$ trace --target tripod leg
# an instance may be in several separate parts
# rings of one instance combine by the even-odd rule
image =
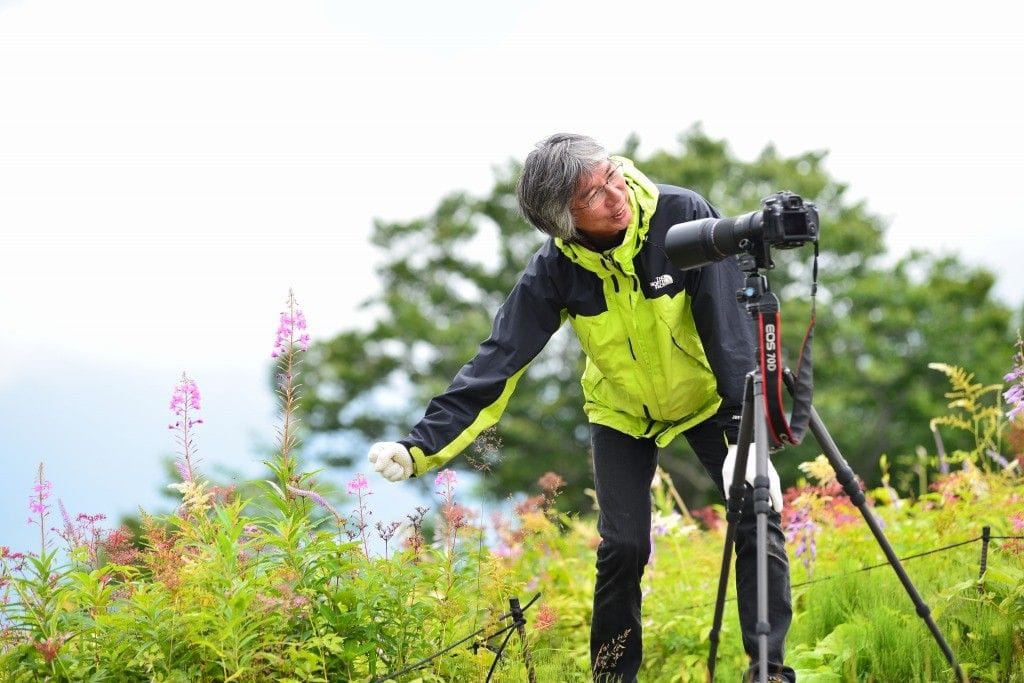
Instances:
[[[769,450],[765,404],[763,400],[763,384],[759,373],[755,373],[753,381],[754,409],[754,426],[756,451],[756,463],[753,493],[754,509],[756,517],[756,547],[757,621],[756,630],[758,642],[758,682],[767,683],[768,663],[768,636],[770,632],[768,617],[767,519],[770,503],[768,471],[768,454]]]
[[[839,451],[817,412],[812,405],[809,423],[812,432],[836,473],[837,479],[852,502],[858,508],[890,564],[916,607],[917,613],[926,624],[947,660],[955,670],[958,680],[967,681],[952,651],[932,617],[929,609],[917,591],[885,536],[878,522],[866,504],[866,499],[856,481],[855,474]]]
[[[753,379],[752,374],[747,374],[738,437],[736,462],[731,482],[722,482],[728,487],[727,514],[727,528],[722,560],[712,628],[709,634],[709,653],[707,663],[707,680],[713,682],[725,601],[737,527],[740,518],[746,492],[745,479],[749,446],[754,435],[752,410],[753,402]]]

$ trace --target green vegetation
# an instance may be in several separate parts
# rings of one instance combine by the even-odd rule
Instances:
[[[180,442],[181,506],[171,515],[144,517],[140,537],[99,530],[95,516],[71,517],[61,506],[63,550],[55,544],[51,489],[41,466],[30,500],[30,511],[41,532],[38,553],[0,548],[0,681],[370,681],[409,667],[475,633],[481,633],[398,679],[406,681],[485,681],[496,658],[481,637],[500,631],[510,598],[537,599],[526,612],[526,646],[515,636],[495,667],[495,681],[525,681],[527,652],[540,682],[589,680],[589,625],[596,533],[593,517],[560,512],[562,477],[550,472],[536,482],[540,493],[517,501],[512,516],[462,504],[456,472],[444,469],[435,477],[436,511],[418,509],[392,522],[369,524],[369,482],[359,474],[347,486],[351,509],[343,514],[317,491],[316,474],[300,471],[293,449],[297,320],[294,301],[282,323],[286,355],[278,367],[285,411],[280,448],[270,467],[278,479],[260,483],[251,499],[202,479],[189,456],[201,402],[197,384],[185,376],[171,400]],[[919,555],[906,566],[966,673],[975,681],[1024,681],[1024,501],[1020,455],[1000,466],[987,453],[1009,428],[1012,443],[1021,445],[1021,417],[1009,427],[998,409],[999,394],[974,384],[961,369],[943,368],[952,383],[950,411],[972,425],[996,419],[999,434],[977,429],[975,445],[956,452],[950,473],[940,474],[935,456],[919,462],[924,494],[900,500],[889,485],[867,491],[899,555]],[[790,535],[796,614],[789,644],[790,661],[804,681],[952,681],[950,668],[891,571],[884,563],[880,550],[821,458],[801,464],[804,478],[787,492],[784,525]],[[663,474],[653,489],[655,551],[646,573],[644,681],[702,681],[723,537],[719,507],[681,515],[671,480]],[[724,625],[718,670],[721,680],[734,679],[747,666],[732,608]],[[995,535],[980,577],[982,527]],[[1018,376],[1014,373],[1009,396],[1016,401]],[[370,550],[371,537],[383,545],[378,553]],[[977,399],[964,403],[965,390]]]

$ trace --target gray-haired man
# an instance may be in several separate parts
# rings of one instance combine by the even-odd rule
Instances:
[[[394,482],[443,465],[499,419],[520,376],[565,319],[573,326],[587,358],[582,384],[591,432],[600,535],[591,637],[592,670],[596,679],[634,681],[642,661],[641,578],[650,555],[651,485],[660,449],[682,434],[723,495],[723,468],[736,440],[745,376],[754,364],[753,324],[735,298],[744,278],[733,258],[683,273],[672,265],[663,248],[666,230],[676,223],[718,215],[705,199],[691,190],[652,183],[627,158],[611,156],[590,137],[562,133],[545,139],[528,155],[517,191],[522,215],[550,238],[536,253],[495,318],[491,335],[443,393],[431,401],[423,418],[402,441],[374,444],[368,456],[377,471]],[[781,495],[774,475],[768,539],[770,606],[769,661],[773,680],[795,681],[794,671],[783,665],[784,639],[791,620],[788,563],[780,525]],[[745,649],[755,662],[757,650],[755,522],[749,495],[737,533],[737,595]]]

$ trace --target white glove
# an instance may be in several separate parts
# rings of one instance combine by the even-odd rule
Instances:
[[[394,442],[379,442],[372,445],[368,453],[368,459],[376,472],[380,473],[384,478],[392,482],[398,482],[409,478],[413,473],[413,463],[411,455],[402,444]]]
[[[783,508],[783,500],[780,479],[769,457],[768,464],[769,494],[771,503],[774,510],[781,513]],[[728,446],[728,452],[722,469],[724,486],[727,499],[729,494],[729,489],[733,479],[737,456],[737,445],[733,444]],[[756,471],[756,445],[751,442],[746,463],[746,481],[753,487]]]

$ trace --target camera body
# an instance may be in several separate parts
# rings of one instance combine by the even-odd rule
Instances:
[[[774,265],[771,256],[771,248],[790,249],[818,240],[819,228],[816,206],[791,192],[781,191],[764,199],[760,210],[732,218],[706,218],[673,225],[666,234],[665,250],[673,264],[683,270],[700,267],[746,251],[754,257],[757,268],[770,270]]]
[[[806,242],[817,242],[818,230],[818,220],[816,208],[813,204],[805,203],[800,196],[789,192],[782,191],[766,198],[762,202],[761,218],[762,222],[761,238],[769,246],[785,249],[803,246]]]

